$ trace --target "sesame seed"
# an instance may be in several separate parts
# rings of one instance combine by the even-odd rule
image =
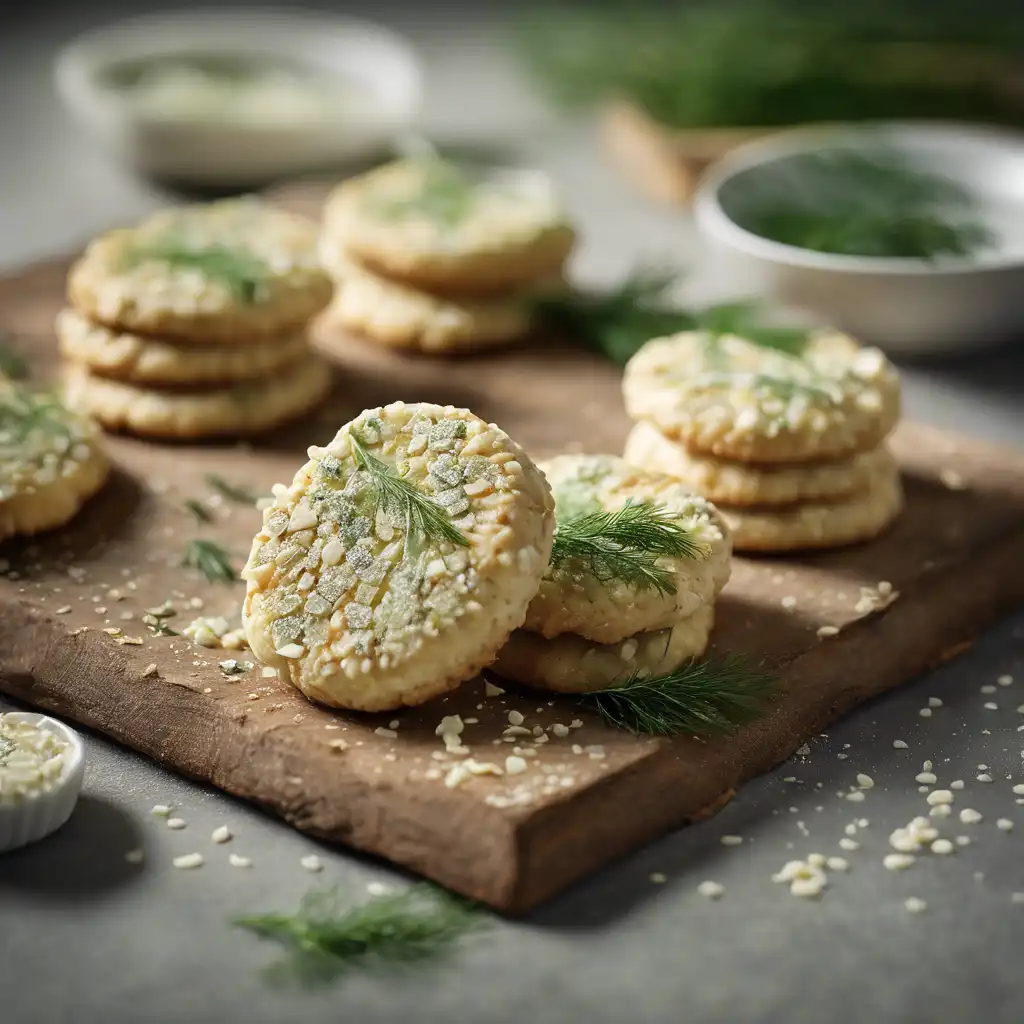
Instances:
[[[721,884],[714,881],[707,880],[700,883],[697,887],[697,892],[701,895],[708,899],[715,900],[719,899],[724,893],[724,888]]]

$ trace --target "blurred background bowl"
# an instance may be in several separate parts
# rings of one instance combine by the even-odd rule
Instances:
[[[870,127],[840,126],[796,129],[741,146],[708,169],[697,190],[694,205],[695,221],[725,273],[743,280],[745,286],[809,310],[858,337],[899,354],[919,356],[965,350],[1024,334],[1024,136],[1009,131],[954,125],[892,122]],[[865,148],[881,144],[905,155],[924,168],[944,175],[967,187],[978,197],[981,216],[1000,236],[997,246],[969,257],[938,257],[932,260],[837,255],[800,248],[761,237],[739,225],[745,202],[757,189],[764,173],[774,173],[798,156],[842,147]]]
[[[422,91],[420,62],[411,44],[389,29],[366,21],[315,13],[261,10],[174,12],[131,19],[89,31],[72,41],[57,55],[55,77],[58,92],[69,113],[98,143],[145,174],[196,186],[242,187],[316,168],[369,158],[383,152],[394,139],[411,129],[419,113]],[[188,63],[206,61],[260,69],[273,68],[316,91],[315,102],[296,108],[295,97],[284,96],[276,111],[263,95],[243,117],[222,116],[212,106],[205,111],[191,92],[144,104],[132,95],[131,83],[149,68],[178,64],[187,77]]]

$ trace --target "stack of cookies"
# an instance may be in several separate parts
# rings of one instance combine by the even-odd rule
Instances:
[[[313,222],[246,198],[161,212],[134,228],[113,231],[94,240],[69,273],[69,307],[58,314],[57,331],[66,366],[66,399],[73,408],[94,417],[105,427],[153,437],[178,438],[257,433],[302,415],[323,398],[331,384],[327,365],[310,350],[306,326],[329,302],[333,286],[316,257],[317,229]]]
[[[536,293],[557,283],[576,239],[546,178],[530,173],[476,174],[435,157],[392,163],[338,185],[326,203],[320,250],[322,261],[339,285],[326,322],[350,335],[386,347],[444,355],[507,344],[523,338],[532,330]]]
[[[557,528],[552,558],[522,627],[511,634],[492,667],[499,675],[524,685],[558,692],[579,693],[603,689],[630,678],[646,678],[668,674],[704,653],[713,624],[715,600],[731,575],[731,544],[729,530],[713,505],[664,473],[635,468],[616,456],[566,456],[539,463],[554,493]],[[627,523],[622,514],[630,510],[654,515],[677,539],[686,538],[674,553],[642,560],[652,571],[629,571],[619,557],[624,552],[631,561],[643,555],[640,529],[646,515]],[[596,529],[595,513],[620,517]],[[623,542],[630,533],[639,546],[609,542],[619,535]]]
[[[627,410],[635,422],[623,455],[630,464],[667,473],[715,502],[732,530],[734,548],[746,551],[778,551],[838,546],[867,540],[881,533],[899,515],[903,500],[898,467],[883,443],[900,417],[900,387],[897,372],[878,349],[862,347],[835,330],[811,333],[796,350],[775,349],[740,337],[688,332],[649,342],[627,365],[623,385]]]

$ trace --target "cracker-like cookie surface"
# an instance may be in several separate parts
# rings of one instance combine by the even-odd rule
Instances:
[[[566,693],[584,693],[603,689],[635,676],[642,678],[666,674],[677,669],[686,662],[703,654],[707,645],[713,621],[713,606],[708,603],[672,627],[638,634],[616,643],[600,644],[569,633],[548,639],[527,630],[515,630],[491,667],[499,675],[518,683],[540,689]]]
[[[730,525],[735,549],[745,551],[780,551],[836,547],[870,540],[884,531],[897,517],[903,507],[903,493],[898,467],[893,457],[882,449],[878,455],[865,489],[844,499],[831,502],[811,502],[783,507],[721,507],[720,511]]]
[[[249,197],[173,209],[156,214],[134,228],[111,231],[94,240],[68,274],[69,303],[92,320],[115,328],[189,340],[231,343],[283,335],[299,330],[328,303],[334,286],[319,263],[316,247],[318,231],[315,223]]]
[[[324,210],[325,235],[373,271],[420,286],[458,292],[495,291],[521,286],[559,273],[576,240],[547,178],[527,172],[493,172],[480,175],[437,158],[398,161],[342,183],[331,195]]]
[[[415,350],[433,354],[451,354],[495,346],[520,339],[529,333],[533,320],[533,297],[525,291],[500,296],[433,294],[375,274],[336,251],[325,261],[339,285],[324,318],[331,324],[387,347]]]
[[[295,419],[315,406],[324,398],[331,386],[331,366],[318,356],[307,354],[288,368],[268,378],[243,382],[227,387],[193,392],[157,389],[94,375],[82,366],[68,365],[64,370],[65,399],[71,408],[93,417],[105,427],[156,438],[192,438],[257,433]]]
[[[298,470],[290,486],[278,485],[243,573],[248,588],[242,616],[253,653],[312,699],[331,706],[376,711],[418,704],[453,688],[491,662],[512,631],[521,624],[549,560],[554,523],[552,498],[544,476],[507,434],[462,408],[397,403],[368,411],[344,426],[326,447],[309,449],[310,460]],[[407,507],[423,510],[447,526],[419,526]]]
[[[310,350],[304,332],[297,332],[278,339],[259,339],[246,344],[189,343],[124,332],[94,323],[73,309],[66,308],[58,315],[56,325],[61,354],[68,360],[86,366],[95,374],[141,384],[192,384],[196,385],[219,384],[264,377],[303,358]]]
[[[615,455],[563,455],[539,464],[554,491],[558,523],[597,511],[616,512],[628,503],[647,503],[665,511],[688,532],[701,553],[694,557],[660,556],[656,564],[670,575],[672,592],[618,579],[608,579],[595,575],[585,559],[573,557],[550,566],[529,609],[524,628],[548,638],[571,633],[599,643],[615,643],[640,632],[667,628],[713,600],[729,578],[731,549],[728,527],[713,505],[670,476],[630,466]]]
[[[778,505],[843,498],[865,488],[874,469],[887,458],[882,450],[860,453],[847,458],[798,464],[758,464],[724,460],[691,451],[664,436],[650,422],[636,422],[627,439],[622,457],[631,464],[667,474],[680,480],[694,491],[723,506]]]
[[[896,424],[901,407],[898,374],[878,348],[863,348],[847,336],[831,331],[812,334],[798,353],[769,348],[736,336],[693,331],[650,341],[628,362],[622,387],[627,410],[633,419],[649,421],[665,435],[692,450],[726,459],[760,462],[790,462],[841,457],[876,448]]]
[[[32,392],[3,382],[0,386],[0,539],[17,534],[31,534],[63,525],[73,517],[85,501],[103,485],[109,473],[109,464],[103,450],[99,431],[91,421],[72,412],[53,396]]]

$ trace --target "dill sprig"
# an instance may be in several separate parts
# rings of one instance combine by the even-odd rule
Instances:
[[[726,733],[757,716],[776,681],[774,676],[740,657],[730,657],[723,660],[692,661],[667,675],[642,678],[634,674],[623,682],[609,688],[581,695],[579,699],[583,704],[599,713],[606,723],[637,734],[656,735],[686,734],[708,736]]]
[[[643,589],[655,589],[664,594],[676,594],[672,569],[657,564],[662,556],[697,558],[706,555],[706,549],[693,538],[692,531],[678,522],[676,517],[658,505],[628,502],[616,512],[597,511],[573,517],[557,525],[551,557],[551,566],[560,567],[571,561],[584,567],[586,572],[604,583],[618,581]]]
[[[445,540],[462,547],[470,546],[467,538],[456,528],[442,508],[407,480],[397,475],[390,466],[372,454],[354,429],[350,434],[353,456],[357,469],[365,473],[376,498],[375,514],[382,510],[391,520],[403,522],[407,542],[415,546],[423,542],[436,542]]]
[[[749,185],[731,201],[731,214],[742,227],[764,238],[813,251],[843,255],[930,260],[940,256],[967,256],[995,242],[995,233],[981,221],[977,197],[959,182],[919,165],[905,154],[873,143],[862,150],[843,147],[788,157],[747,176]]]
[[[239,918],[233,923],[263,938],[279,943],[287,952],[288,958],[278,966],[277,972],[309,981],[331,981],[352,969],[404,965],[425,961],[450,952],[461,938],[482,926],[487,919],[475,911],[473,905],[429,884],[419,884],[399,893],[376,896],[355,907],[343,908],[337,889],[308,893],[295,914],[263,914]]]
[[[163,263],[172,268],[196,270],[208,280],[221,282],[240,302],[251,304],[257,302],[264,290],[269,273],[268,265],[247,250],[218,244],[194,245],[172,234],[148,245],[140,245],[129,252],[125,261],[128,267],[151,261]]]
[[[207,474],[205,478],[207,484],[227,499],[239,504],[254,505],[257,500],[257,496],[246,488],[230,483],[217,474]]]
[[[6,335],[0,335],[0,378],[5,378],[12,381],[20,381],[29,378],[29,364],[22,354],[9,343]]]
[[[222,546],[210,540],[195,538],[187,544],[183,559],[184,566],[199,570],[210,582],[234,582],[238,577],[231,563],[229,554]]]
[[[207,508],[198,501],[194,499],[187,499],[184,503],[184,507],[195,517],[198,522],[205,524],[209,523],[213,521],[213,517]]]
[[[424,217],[444,227],[451,228],[456,226],[468,216],[477,201],[477,194],[474,179],[467,171],[455,164],[436,156],[425,155],[411,161],[422,168],[422,177],[415,191],[406,196],[372,199],[371,206],[372,212],[383,219],[396,221],[411,217]]]
[[[757,345],[799,354],[810,335],[805,329],[765,324],[761,305],[751,301],[717,304],[701,309],[685,309],[671,298],[671,293],[678,285],[678,275],[669,271],[642,268],[630,274],[620,286],[607,292],[590,294],[571,292],[537,297],[535,307],[539,318],[551,328],[623,366],[651,339],[688,330],[704,330],[714,335],[737,334]]]

